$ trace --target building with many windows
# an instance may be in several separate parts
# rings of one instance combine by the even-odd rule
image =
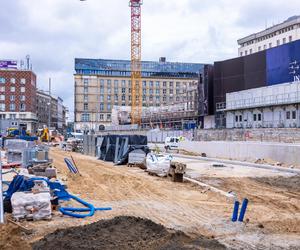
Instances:
[[[36,105],[36,75],[30,70],[6,69],[0,69],[0,119],[18,120],[20,124],[27,126],[27,130],[35,131],[37,126]]]
[[[238,40],[238,45],[240,46],[238,50],[239,56],[246,56],[261,51],[282,45],[291,42],[295,41],[300,39],[300,16],[292,16],[282,23],[278,24],[259,32]]]
[[[66,127],[67,112],[67,108],[63,105],[63,99],[60,97],[50,96],[48,92],[40,90],[38,90],[37,93],[37,110],[38,128],[42,128],[45,126],[49,127],[49,121],[50,123],[50,128],[56,129],[60,132],[63,133]],[[51,110],[49,112],[49,106]],[[50,115],[50,120],[49,118]]]
[[[75,92],[75,130],[93,130],[98,131],[100,127],[111,125],[112,118],[111,114],[113,106],[131,106],[131,78],[130,61],[126,60],[87,59],[86,59],[75,59],[75,72],[74,76]],[[161,58],[158,62],[148,61],[142,62],[142,98],[144,107],[159,107],[163,105],[171,105],[177,103],[182,103],[187,96],[184,93],[189,86],[198,82],[200,72],[204,70],[204,65],[196,63],[180,63],[166,62],[165,58]]]

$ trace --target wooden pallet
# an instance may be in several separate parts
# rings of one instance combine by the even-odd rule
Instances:
[[[129,163],[128,162],[127,167],[137,167],[142,169],[146,169],[146,165],[145,167],[144,163]]]

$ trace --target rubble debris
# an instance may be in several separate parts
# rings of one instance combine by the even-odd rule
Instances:
[[[147,219],[125,216],[121,216],[108,220],[103,220],[87,225],[65,229],[56,230],[54,233],[47,235],[44,238],[33,244],[33,250],[42,249],[46,250],[59,249],[101,249],[105,250],[116,249],[122,249],[126,250],[137,249],[226,249],[225,246],[218,242],[217,240],[200,236],[192,238],[180,231],[177,231],[165,228],[164,226]]]
[[[186,168],[186,164],[178,162],[172,161],[171,162],[170,167],[168,173],[168,177],[174,182],[183,182],[183,176],[185,173]]]

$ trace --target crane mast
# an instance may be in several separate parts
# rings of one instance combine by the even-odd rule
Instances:
[[[142,93],[141,70],[141,6],[144,2],[141,0],[130,0],[129,5],[131,9],[131,104],[131,124],[141,124],[142,108]]]

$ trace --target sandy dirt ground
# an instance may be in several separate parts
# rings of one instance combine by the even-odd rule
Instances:
[[[69,153],[53,148],[50,153],[59,172],[59,177],[68,185],[68,191],[92,203],[96,206],[111,206],[114,210],[96,212],[95,216],[85,219],[77,219],[62,216],[57,212],[51,221],[23,222],[22,225],[34,229],[34,233],[30,235],[23,235],[22,238],[31,243],[60,228],[84,225],[103,219],[110,219],[116,216],[133,216],[146,218],[172,229],[182,231],[190,236],[202,235],[208,238],[214,238],[227,247],[233,249],[300,249],[300,191],[287,184],[293,178],[294,187],[299,186],[300,176],[287,176],[277,175],[273,173],[269,176],[265,174],[256,178],[254,173],[246,177],[241,175],[231,176],[218,176],[217,170],[204,175],[198,174],[197,179],[225,191],[235,192],[240,200],[247,197],[249,202],[245,223],[232,223],[230,219],[233,206],[233,201],[221,195],[191,183],[173,183],[166,179],[152,176],[139,169],[122,166],[114,166],[110,163],[99,161],[93,157],[72,153],[82,176],[71,176],[63,160],[65,156],[69,158]],[[252,169],[253,173],[258,170]],[[276,185],[279,181],[281,185]]]

